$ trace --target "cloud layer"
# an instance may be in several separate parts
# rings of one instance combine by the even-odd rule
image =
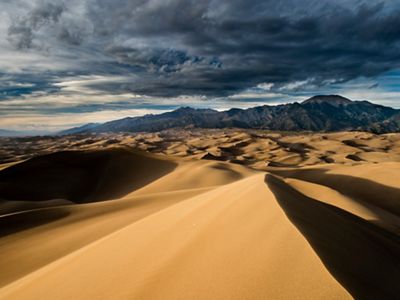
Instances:
[[[380,1],[376,0],[283,0],[279,1],[239,0],[68,0],[3,0],[0,4],[0,74],[3,82],[0,86],[0,99],[7,100],[42,93],[55,96],[86,96],[89,102],[92,95],[85,94],[88,90],[98,95],[132,95],[131,102],[139,96],[149,99],[174,98],[185,96],[213,99],[248,99],[243,95],[252,95],[259,100],[263,94],[268,101],[272,92],[276,96],[328,90],[333,87],[364,78],[375,89],[380,87],[374,78],[400,68],[400,5],[397,0]],[[69,82],[75,75],[105,80],[86,80],[80,83],[80,91],[66,89],[62,82]]]

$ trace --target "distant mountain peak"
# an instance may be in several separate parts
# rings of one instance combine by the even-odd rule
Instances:
[[[59,133],[62,134],[117,132],[153,132],[176,128],[247,128],[286,131],[320,131],[363,130],[382,133],[391,132],[400,132],[400,110],[398,110],[364,101],[353,101],[338,95],[319,95],[311,98],[301,103],[291,103],[274,106],[262,106],[245,109],[231,109],[227,111],[218,111],[210,109],[198,109],[187,107],[182,107],[176,110],[156,115],[147,115],[139,117],[120,119],[97,125],[88,125]]]
[[[177,109],[169,113],[172,113],[170,114],[181,115],[194,114],[201,113],[199,114],[206,113],[215,113],[216,111],[211,109],[205,108],[199,108],[185,107],[181,107]]]
[[[319,95],[312,97],[302,102],[302,104],[317,104],[328,103],[335,106],[342,105],[347,105],[353,102],[349,99],[339,95]]]
[[[177,112],[194,112],[198,111],[202,112],[209,111],[214,111],[214,110],[207,108],[195,108],[187,106],[183,107],[180,107],[174,111]]]
[[[174,111],[183,111],[181,112],[190,111],[195,111],[195,108],[194,108],[187,106],[185,107],[180,107]]]

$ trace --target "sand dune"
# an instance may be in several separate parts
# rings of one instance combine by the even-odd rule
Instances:
[[[270,135],[267,145],[244,133],[228,135],[215,131],[212,138],[205,141],[200,137],[191,137],[183,144],[169,149],[180,155],[155,155],[123,147],[55,153],[42,156],[14,165],[7,165],[0,173],[0,267],[0,299],[352,299],[395,299],[400,291],[397,282],[400,277],[400,218],[399,214],[400,184],[400,165],[395,158],[377,163],[365,161],[361,163],[322,163],[318,155],[336,147],[376,148],[381,145],[358,132],[356,136],[336,134],[330,146],[322,137],[286,137]],[[236,163],[203,158],[204,150],[214,148],[213,154],[237,159]],[[257,165],[255,160],[276,154],[278,166]],[[305,157],[310,162],[315,157],[315,165],[297,168],[286,167]],[[352,138],[358,142],[351,145],[341,142]],[[394,145],[393,137],[384,137],[388,144]],[[284,157],[278,150],[285,149],[291,155]],[[160,142],[161,138],[154,136],[153,143]],[[265,147],[278,149],[266,152]]]
[[[303,195],[298,191],[291,188],[281,180],[271,175],[267,175],[266,181],[289,218],[304,235],[318,254],[326,266],[336,278],[356,299],[394,299],[398,297],[400,289],[397,283],[400,273],[400,240],[399,236],[375,226],[356,216],[334,206],[326,204]]]
[[[85,203],[117,198],[130,191],[138,188],[173,170],[175,164],[159,159],[155,160],[142,153],[138,158],[133,150],[121,149],[113,149],[106,151],[91,151],[79,152],[73,151],[59,152],[31,159],[23,163],[12,166],[0,172],[0,198],[12,200],[28,200],[35,201],[57,199],[64,199],[79,203]]]
[[[205,159],[231,162],[263,170],[268,166],[287,167],[300,167],[327,164],[351,165],[365,163],[400,162],[400,133],[379,135],[363,132],[307,133],[272,132],[257,130],[227,129],[191,129],[187,130],[175,129],[156,133],[83,135],[51,137],[19,138],[0,138],[0,164],[20,161],[34,156],[68,150],[86,150],[111,149],[117,146],[125,146],[171,157],[183,158],[187,160],[196,159]]]

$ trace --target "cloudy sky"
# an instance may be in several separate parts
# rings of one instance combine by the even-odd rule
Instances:
[[[207,107],[223,109],[300,101],[314,94],[340,94],[356,100],[364,100],[400,108],[400,1],[393,0],[201,0],[0,0],[0,128],[23,130],[57,130],[90,122],[102,122],[123,117],[163,112],[182,106]]]

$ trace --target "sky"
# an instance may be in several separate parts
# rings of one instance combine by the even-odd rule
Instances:
[[[14,130],[42,130],[55,131],[91,122],[103,122],[124,117],[169,111],[182,106],[223,110],[234,107],[245,108],[261,105],[272,105],[304,100],[316,94],[340,94],[354,100],[368,100],[375,103],[400,108],[400,2],[396,0],[257,0],[13,0],[0,0],[0,128]]]

